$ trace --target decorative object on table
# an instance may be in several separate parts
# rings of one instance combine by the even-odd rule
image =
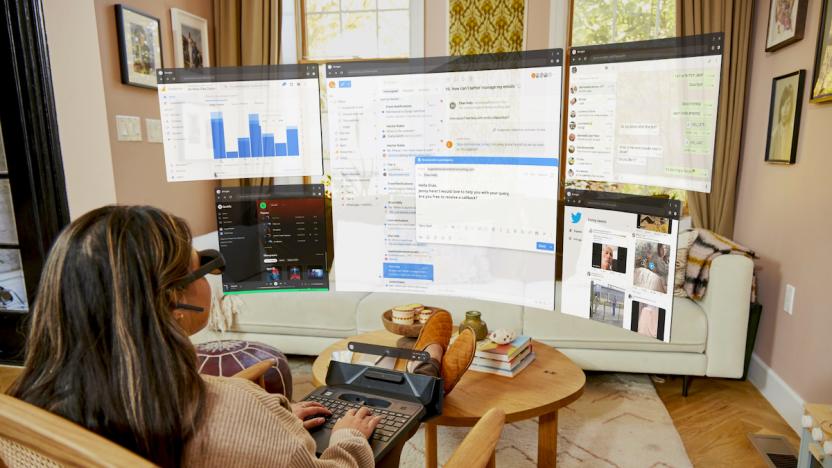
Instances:
[[[481,320],[481,313],[478,311],[467,311],[465,314],[465,319],[460,324],[459,329],[460,333],[464,328],[471,328],[475,332],[476,338],[479,341],[484,340],[488,334],[487,324]]]
[[[477,372],[490,373],[507,377],[514,377],[536,359],[529,336],[520,336],[510,342],[501,344],[488,340],[478,343],[475,357],[470,369]]]
[[[155,89],[157,85],[156,74],[157,69],[162,67],[161,38],[161,31],[159,19],[128,7],[118,4],[115,8],[117,33],[120,59],[121,79],[122,83],[135,86]]]
[[[802,467],[817,466],[827,467],[832,466],[832,405],[806,403],[804,409],[804,414],[801,421],[802,430],[798,466]]]
[[[768,26],[766,44],[766,52],[772,52],[791,44],[801,40],[804,35],[807,9],[809,0],[770,0]]]
[[[391,309],[393,322],[400,325],[412,325],[419,318],[419,314],[424,310],[424,306],[420,304],[409,304],[407,305],[396,306]]]
[[[291,400],[292,396],[292,377],[286,356],[276,348],[263,343],[251,342],[239,340],[222,340],[197,344],[196,349],[200,374],[229,377],[266,359],[274,359],[278,363],[264,374],[265,388],[269,393],[281,393]]]
[[[208,35],[208,23],[206,19],[200,17],[176,8],[171,8],[171,17],[174,45],[175,68],[200,68],[210,66]]]
[[[421,310],[418,315],[418,320],[421,324],[425,324],[428,320],[433,314],[434,313],[434,309],[425,307]]]
[[[817,103],[821,102],[832,101],[832,4],[832,0],[822,0],[822,6],[813,73],[811,84],[812,88],[811,95],[811,101]]]
[[[488,335],[488,339],[489,339],[496,344],[506,344],[514,341],[517,337],[516,331],[509,329],[497,329],[492,332]]]
[[[773,79],[765,157],[765,161],[774,163],[795,164],[805,76],[805,70],[799,70]]]

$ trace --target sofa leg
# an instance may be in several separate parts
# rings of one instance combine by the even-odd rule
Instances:
[[[687,375],[683,375],[685,376],[682,376],[682,396],[687,398],[689,389],[691,377]]]

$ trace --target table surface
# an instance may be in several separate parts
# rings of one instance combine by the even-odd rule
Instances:
[[[507,423],[523,420],[554,412],[578,399],[584,391],[585,376],[582,370],[564,355],[550,346],[534,341],[532,346],[537,357],[530,365],[513,378],[471,371],[466,372],[451,394],[444,399],[443,415],[430,422],[442,426],[473,426],[490,408],[499,407],[505,412]],[[383,330],[379,330],[344,339],[335,343],[322,352],[313,364],[313,383],[317,386],[324,385],[326,373],[333,352],[346,349],[348,342],[353,341],[389,346],[395,346],[399,336]],[[404,369],[404,362],[399,359],[397,369]]]

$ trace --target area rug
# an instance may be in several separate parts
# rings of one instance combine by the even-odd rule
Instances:
[[[665,407],[659,398],[647,375],[606,373],[588,375],[584,395],[575,402],[559,411],[557,467],[666,467],[679,468],[692,466],[679,435]],[[496,460],[498,467],[523,468],[536,466],[537,452],[537,420],[527,420],[506,425],[497,448]],[[311,374],[311,358],[289,357],[293,375],[295,398],[301,398],[313,389]],[[438,457],[441,465],[446,461],[468,432],[468,428],[454,428],[440,427],[438,431]],[[411,468],[424,466],[424,436],[422,429],[407,443],[403,452],[400,466]]]

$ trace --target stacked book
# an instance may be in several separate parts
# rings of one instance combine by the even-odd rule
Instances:
[[[484,340],[478,343],[474,359],[470,367],[471,371],[490,373],[507,377],[514,377],[530,364],[536,358],[532,348],[530,336],[520,336],[510,343],[499,345],[488,340]]]

